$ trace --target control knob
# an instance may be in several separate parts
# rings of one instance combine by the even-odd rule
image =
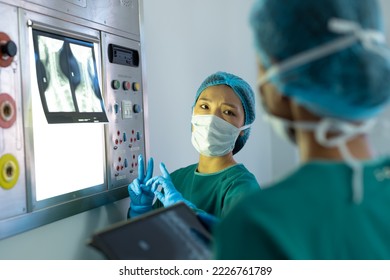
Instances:
[[[16,44],[12,41],[11,40],[5,43],[6,44],[1,45],[1,50],[2,56],[14,57],[15,56],[17,52],[17,48]]]
[[[138,104],[134,104],[133,107],[133,112],[136,113],[140,113],[141,111],[141,106]]]
[[[17,52],[17,47],[14,41],[12,41],[8,35],[6,33],[0,32],[0,67],[8,67],[12,62]]]

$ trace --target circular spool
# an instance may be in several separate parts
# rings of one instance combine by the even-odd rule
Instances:
[[[4,55],[2,51],[0,49],[0,55],[1,53],[0,60],[0,67],[7,67],[12,63],[13,59],[14,56],[8,56],[7,54],[5,58],[3,57]],[[6,43],[11,42],[14,44],[11,40],[9,36],[6,33],[0,32],[0,44],[8,44]]]
[[[12,126],[15,123],[16,119],[16,106],[15,101],[9,94],[5,93],[1,93],[0,96],[0,127],[3,128],[8,128]]]
[[[11,154],[4,154],[0,159],[0,186],[5,189],[8,190],[14,187],[18,180],[20,172],[19,167],[19,165],[17,159]]]

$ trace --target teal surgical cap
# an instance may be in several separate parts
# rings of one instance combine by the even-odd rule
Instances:
[[[376,116],[390,100],[390,62],[389,49],[384,40],[379,42],[369,38],[368,33],[375,33],[383,35],[383,25],[378,2],[374,0],[257,0],[252,10],[250,21],[254,34],[254,41],[260,62],[267,70],[272,66],[279,65],[299,55],[325,46],[336,41],[341,41],[348,37],[356,39],[349,45],[291,68],[286,71],[281,71],[270,77],[270,81],[275,85],[280,93],[291,98],[302,106],[317,115],[348,120],[362,120]],[[352,29],[335,31],[331,29],[329,23],[335,19],[339,19],[349,24]]]
[[[207,88],[211,86],[224,85],[231,87],[241,101],[244,111],[245,116],[244,125],[252,124],[255,119],[255,99],[254,94],[249,84],[241,78],[232,74],[224,72],[216,72],[205,79],[202,83],[197,91],[193,107],[194,107],[201,93]],[[250,127],[249,129],[244,130],[244,134],[237,139],[233,150],[233,154],[234,154],[241,150],[248,138],[250,133]]]

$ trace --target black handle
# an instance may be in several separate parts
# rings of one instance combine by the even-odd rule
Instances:
[[[10,57],[14,57],[15,56],[17,52],[17,48],[16,44],[12,41],[10,40],[5,44],[1,46],[1,53]]]

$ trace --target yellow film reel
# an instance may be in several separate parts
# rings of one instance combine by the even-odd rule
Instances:
[[[0,159],[0,186],[5,189],[10,189],[14,187],[18,180],[20,171],[19,169],[19,165],[17,159],[11,154],[4,154]]]

